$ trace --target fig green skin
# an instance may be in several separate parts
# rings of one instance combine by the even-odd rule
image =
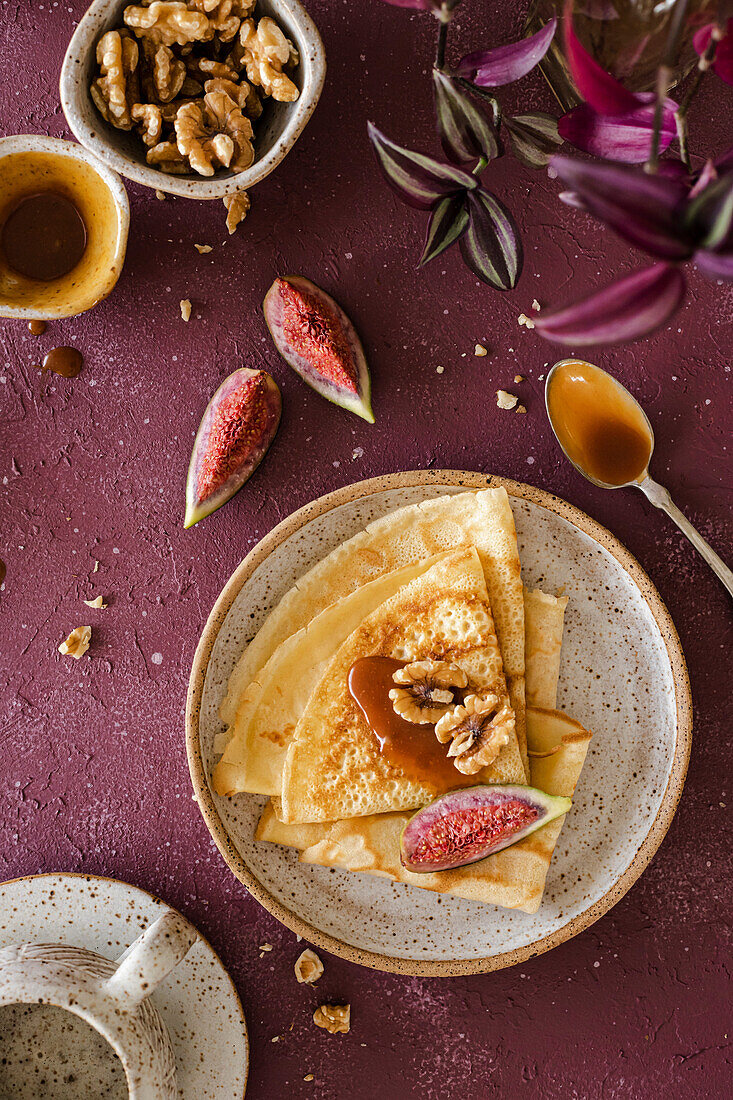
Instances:
[[[357,393],[340,388],[322,375],[304,358],[290,348],[284,335],[282,317],[282,299],[277,278],[273,283],[263,301],[264,316],[277,351],[311,388],[331,402],[359,416],[372,425],[375,421],[371,405],[371,382],[366,357],[360,340],[349,318],[331,296],[305,277],[288,275],[279,278],[302,292],[318,298],[334,312],[340,322],[349,347],[352,353],[357,376]]]
[[[279,427],[282,405],[281,393],[274,379],[266,372],[240,367],[223,381],[207,405],[195,439],[188,471],[186,490],[186,509],[184,527],[188,529],[231,499],[252,475],[264,457]],[[196,488],[199,468],[205,455],[214,414],[220,402],[241,386],[249,378],[257,374],[265,376],[265,395],[268,411],[268,422],[261,437],[240,465],[220,487],[204,501],[198,500]]]
[[[402,832],[400,843],[402,865],[411,872],[420,874],[454,869],[481,861],[491,855],[512,845],[569,810],[572,803],[570,798],[549,795],[536,788],[520,785],[499,784],[495,785],[480,785],[447,792],[416,812],[406,824]],[[452,856],[431,864],[426,862],[413,863],[410,857],[425,832],[440,818],[462,810],[481,807],[505,800],[504,798],[517,799],[537,807],[541,811],[535,822],[496,844],[490,844],[478,854],[465,859],[457,852]]]

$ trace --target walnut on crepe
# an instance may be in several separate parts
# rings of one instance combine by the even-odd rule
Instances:
[[[474,694],[466,697],[465,702],[443,716],[436,724],[435,732],[438,739],[442,744],[452,741],[447,756],[454,758],[455,767],[463,774],[472,775],[494,762],[503,747],[508,744],[514,728],[515,720],[511,708],[494,694],[479,696]]]
[[[392,680],[400,686],[390,690],[389,695],[395,713],[407,721],[418,724],[435,724],[455,703],[455,690],[465,688],[468,682],[466,673],[456,665],[443,661],[424,660],[411,662],[393,674]]]

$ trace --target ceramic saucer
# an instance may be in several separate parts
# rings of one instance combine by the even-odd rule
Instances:
[[[244,1096],[249,1062],[247,1029],[241,1002],[227,971],[209,943],[201,935],[184,959],[155,992],[152,998],[169,1032],[176,1059],[180,1100],[237,1100]],[[51,942],[84,947],[112,959],[118,957],[146,927],[171,906],[140,888],[104,877],[58,873],[27,877],[0,884],[0,948],[16,942]]]

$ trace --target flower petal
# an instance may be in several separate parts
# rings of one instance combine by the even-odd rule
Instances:
[[[472,80],[481,87],[496,87],[512,83],[529,73],[545,55],[553,38],[558,21],[554,17],[538,32],[530,37],[511,44],[489,50],[475,51],[464,56],[459,63],[456,71],[460,75]]]
[[[438,125],[442,146],[447,157],[458,164],[483,157],[490,160],[498,155],[499,145],[493,124],[484,112],[478,108],[462,87],[440,70],[434,68],[433,75]]]
[[[725,36],[718,42],[711,66],[712,70],[727,84],[733,84],[733,17],[727,20]],[[710,43],[715,24],[711,23],[700,28],[693,37],[693,46],[698,55],[702,57],[706,51]]]
[[[649,333],[664,323],[680,305],[686,290],[684,277],[676,267],[662,263],[633,273],[608,287],[573,305],[557,312],[548,314],[542,311],[533,316],[536,329],[548,340],[573,346],[616,343],[634,340]]]
[[[521,271],[523,258],[521,239],[512,215],[506,207],[493,195],[482,187],[467,195],[469,222],[467,230],[460,240],[460,249],[467,266],[481,279],[500,290],[513,289]]]
[[[710,279],[719,279],[733,283],[733,253],[717,253],[705,251],[699,251],[694,254],[694,262],[702,274]]]
[[[439,255],[463,235],[468,225],[468,217],[464,195],[458,194],[441,199],[434,208],[429,223],[424,250],[419,265],[423,266]]]
[[[439,11],[441,4],[441,0],[382,0],[390,5],[405,8],[410,8],[418,10],[426,10]]]
[[[651,147],[654,123],[655,97],[651,92],[638,96],[643,102],[633,110],[621,115],[600,114],[587,104],[583,104],[567,113],[558,121],[558,131],[563,138],[582,151],[612,160],[630,163],[642,163],[648,159]],[[678,106],[672,99],[666,99],[663,111],[659,147],[660,151],[666,150],[676,135],[674,112]]]
[[[563,22],[566,61],[576,86],[583,100],[592,108],[602,114],[617,116],[625,114],[636,109],[639,104],[637,98],[618,81],[601,67],[582,45],[574,30],[572,20],[572,0],[566,0]]]
[[[372,123],[368,123],[368,133],[381,168],[388,183],[405,202],[420,209],[429,209],[445,195],[463,189],[471,190],[478,186],[477,178],[459,168],[442,163],[424,155],[401,147],[387,138]]]
[[[635,246],[664,259],[685,259],[693,253],[693,242],[681,214],[687,190],[683,182],[647,174],[640,169],[608,162],[598,162],[558,155],[552,158],[551,165],[571,191],[577,195],[586,209]]]

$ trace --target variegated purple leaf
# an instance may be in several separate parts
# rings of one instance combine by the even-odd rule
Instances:
[[[372,123],[368,123],[369,137],[386,180],[403,201],[419,209],[429,209],[447,194],[463,189],[473,190],[478,184],[477,178],[455,166],[444,164],[424,155],[401,147],[387,138]]]
[[[708,158],[703,167],[697,174],[696,180],[689,193],[689,198],[693,199],[718,178],[718,172],[716,166],[712,160]]]
[[[670,264],[660,263],[632,274],[576,304],[554,313],[540,312],[533,316],[535,327],[547,340],[572,346],[620,343],[634,340],[646,335],[662,325],[676,310],[684,297],[686,286],[682,273]]]
[[[523,258],[521,239],[512,214],[493,194],[480,187],[466,196],[470,222],[460,241],[460,248],[465,262],[478,278],[500,290],[506,290],[514,287],[521,271]]]
[[[564,29],[565,54],[568,66],[581,98],[592,108],[602,114],[617,116],[633,111],[638,105],[638,99],[610,74],[601,67],[582,45],[573,27],[572,16],[573,5],[571,0],[566,0],[563,18]]]
[[[585,208],[635,246],[663,259],[682,260],[692,255],[695,244],[686,228],[681,214],[687,191],[683,181],[663,179],[628,166],[605,162],[588,161],[559,155],[552,158],[551,164],[560,178],[579,198]]]
[[[686,215],[686,223],[700,246],[706,250],[727,250],[733,246],[733,175],[726,175],[712,182],[693,198],[689,205]]]
[[[460,238],[467,228],[469,220],[463,193],[441,199],[433,210],[429,221],[424,250],[419,265],[423,266],[438,256]]]
[[[483,157],[490,160],[497,156],[499,149],[496,133],[493,125],[484,112],[479,109],[457,82],[438,69],[433,69],[433,75],[439,134],[445,154],[456,163],[462,163]]]
[[[509,132],[515,154],[520,162],[533,169],[545,167],[564,139],[559,135],[557,119],[548,113],[539,111],[511,117],[504,116],[504,124]]]
[[[621,115],[601,114],[585,103],[567,113],[558,121],[558,131],[563,138],[578,149],[598,157],[629,163],[643,163],[648,159],[651,148],[654,124],[655,100],[653,93],[645,93],[638,96],[643,102],[632,111]],[[678,104],[668,98],[664,105],[661,124],[659,147],[660,152],[666,150],[676,135],[676,128],[674,114]]]
[[[514,82],[529,73],[546,54],[555,33],[557,21],[554,17],[538,32],[530,37],[508,45],[487,50],[475,51],[464,56],[457,67],[458,74],[471,80],[480,87],[498,87]]]
[[[725,36],[718,42],[711,66],[712,70],[727,84],[733,85],[733,18],[727,20]],[[709,24],[699,29],[693,39],[693,47],[700,56],[704,55],[710,43],[714,25]]]
[[[709,279],[733,282],[733,253],[720,253],[701,251],[694,254],[694,260],[700,272]]]

